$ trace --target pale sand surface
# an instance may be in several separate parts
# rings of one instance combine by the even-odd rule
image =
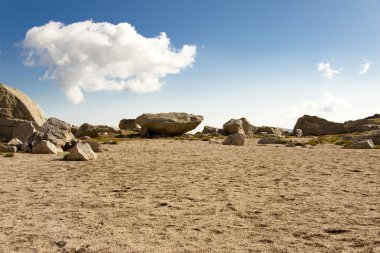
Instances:
[[[12,158],[0,157],[0,252],[70,252],[70,248],[86,247],[86,252],[380,252],[380,150],[342,150],[339,146],[326,145],[314,149],[259,146],[251,138],[245,147],[223,146],[200,141],[184,141],[168,139],[148,139],[122,142],[117,145],[107,145],[109,151],[99,154],[98,160],[86,162],[67,162],[58,159],[63,156],[19,154]],[[63,240],[67,242],[65,249],[60,249],[54,242]]]

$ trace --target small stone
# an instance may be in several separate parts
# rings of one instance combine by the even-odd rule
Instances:
[[[66,247],[64,246],[68,243],[67,242],[62,240],[63,241],[59,241],[55,242],[56,245],[61,248]]]
[[[74,252],[77,253],[85,253],[86,251],[86,249],[82,247],[78,249]]]

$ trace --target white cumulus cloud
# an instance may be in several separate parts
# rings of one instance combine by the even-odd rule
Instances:
[[[318,63],[317,66],[317,70],[320,72],[322,72],[322,76],[327,79],[331,80],[332,79],[334,75],[336,75],[340,74],[343,70],[343,68],[337,69],[335,70],[331,68],[330,63]]]
[[[290,117],[299,117],[305,114],[310,114],[317,115],[323,113],[327,113],[336,112],[350,106],[348,99],[339,96],[335,96],[329,92],[324,92],[318,99],[314,100],[306,100],[301,104],[297,106],[292,107],[285,110],[285,114]]]
[[[112,24],[107,22],[97,23],[90,21],[86,21],[65,25],[59,22],[50,22],[42,26],[30,28],[27,32],[22,46],[29,52],[24,62],[28,66],[46,66],[47,70],[42,79],[55,79],[70,101],[77,104],[84,100],[83,91],[122,90],[127,90],[135,92],[146,92],[157,91],[162,85],[163,78],[169,74],[175,74],[192,65],[196,54],[196,45],[185,45],[179,50],[172,47],[169,39],[165,33],[153,38],[147,38],[137,33],[134,27],[127,23]]]
[[[366,62],[362,64],[361,65],[361,69],[359,73],[359,74],[363,74],[367,73],[370,68],[373,64],[373,62],[369,61]]]

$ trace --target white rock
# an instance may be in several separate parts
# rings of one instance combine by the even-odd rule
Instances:
[[[90,145],[87,143],[81,143],[79,142],[73,147],[69,150],[70,153],[66,156],[66,160],[73,161],[86,161],[90,160],[95,159],[97,158],[97,154],[92,150]]]
[[[42,141],[34,146],[32,152],[34,154],[56,154],[62,151],[59,149],[52,143],[50,141],[42,140]]]

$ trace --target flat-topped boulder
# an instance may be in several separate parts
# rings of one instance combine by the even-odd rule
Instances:
[[[4,118],[21,119],[33,122],[40,126],[45,123],[45,119],[42,112],[37,105],[37,104],[32,101],[27,95],[20,91],[16,89],[0,83],[0,118]]]
[[[95,125],[94,127],[96,128],[100,135],[112,134],[119,133],[119,131],[113,127],[105,125]]]
[[[256,132],[259,133],[268,133],[266,134],[271,135],[277,137],[281,137],[283,134],[283,130],[279,128],[267,126],[261,126],[263,127],[259,127]]]
[[[6,118],[0,118],[0,139],[2,139],[6,141],[10,141],[13,138],[17,138],[24,142],[26,138],[33,134],[38,126],[37,124],[31,121],[23,120],[24,119]]]
[[[119,129],[124,130],[130,131],[134,131],[136,132],[140,131],[140,126],[136,123],[136,119],[121,119],[119,123]]]
[[[367,117],[363,119],[354,120],[346,121],[344,124],[344,125],[348,132],[352,133],[353,132],[364,132],[374,130],[379,130],[380,128],[380,114],[375,114],[375,115]]]
[[[202,129],[202,134],[217,135],[221,134],[221,129],[219,129],[215,127],[208,126],[204,126],[203,131]]]
[[[295,126],[294,125],[294,129],[301,129],[304,136],[310,136],[327,135],[331,135],[347,133],[347,129],[345,128],[344,123],[338,123],[329,121],[319,117],[315,116],[304,115],[304,116],[298,119]]]
[[[356,135],[352,136],[352,140],[353,142],[362,140],[366,140],[368,139],[372,140],[375,145],[380,145],[380,130],[374,130],[376,131],[371,131],[358,135]]]
[[[350,143],[344,146],[344,149],[373,149],[376,147],[371,139],[364,139],[366,140],[361,140],[353,142]]]
[[[172,136],[181,135],[196,128],[203,120],[203,116],[190,114],[186,113],[182,113],[170,112],[172,113],[143,114],[136,119],[136,122],[141,128],[140,134],[143,136],[162,135],[167,136]]]

